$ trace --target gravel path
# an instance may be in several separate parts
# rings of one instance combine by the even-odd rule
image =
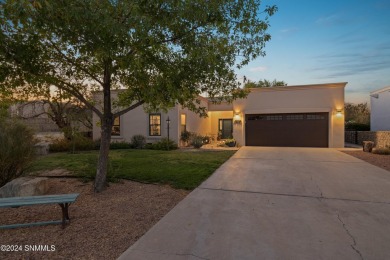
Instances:
[[[350,155],[367,162],[374,165],[390,171],[390,155],[385,155],[375,154],[364,152],[360,150],[358,151],[341,151],[343,152]]]
[[[25,245],[45,245],[55,245],[55,251],[45,252],[5,252],[0,249],[0,259],[110,259],[115,259],[147,231],[189,193],[188,191],[174,189],[168,186],[144,184],[128,181],[111,184],[109,188],[100,194],[93,194],[91,183],[85,184],[76,179],[66,179],[56,178],[50,180],[50,189],[48,194],[81,193],[76,202],[69,207],[71,222],[64,230],[60,225],[50,225],[39,227],[32,227],[7,230],[0,230],[0,245],[21,245],[25,249]],[[32,222],[61,219],[61,211],[58,205],[42,205],[25,207],[14,209],[0,209],[0,225],[16,223]]]

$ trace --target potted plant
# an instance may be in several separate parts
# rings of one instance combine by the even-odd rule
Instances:
[[[236,142],[235,139],[227,139],[225,142],[225,144],[229,147],[235,147],[236,146]]]

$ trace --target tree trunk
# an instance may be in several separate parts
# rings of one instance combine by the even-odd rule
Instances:
[[[111,103],[111,76],[110,72],[111,66],[111,60],[105,63],[104,73],[103,96],[103,115],[101,119],[102,126],[101,127],[101,140],[99,157],[97,167],[97,172],[95,178],[94,188],[94,192],[99,192],[103,191],[107,184],[107,174],[109,157],[108,156],[109,152],[109,148],[111,140],[111,134],[113,123],[114,122],[113,117]]]
[[[107,177],[109,156],[109,150],[111,139],[111,133],[112,123],[108,122],[107,122],[103,124],[102,123],[101,132],[101,139],[99,157],[97,167],[97,171],[95,179],[94,188],[94,192],[102,192],[107,185]],[[107,121],[113,121],[108,119]]]

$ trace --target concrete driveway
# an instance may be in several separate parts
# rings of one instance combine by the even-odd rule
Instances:
[[[390,172],[371,165],[334,149],[318,148],[293,148],[243,147],[198,188],[191,193],[121,256],[120,259],[351,259],[390,259]]]

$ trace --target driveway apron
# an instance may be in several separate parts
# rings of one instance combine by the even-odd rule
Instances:
[[[353,259],[390,259],[390,172],[372,165],[333,149],[319,148],[242,147],[235,155],[226,162],[208,179],[192,192],[124,253],[119,259]]]

